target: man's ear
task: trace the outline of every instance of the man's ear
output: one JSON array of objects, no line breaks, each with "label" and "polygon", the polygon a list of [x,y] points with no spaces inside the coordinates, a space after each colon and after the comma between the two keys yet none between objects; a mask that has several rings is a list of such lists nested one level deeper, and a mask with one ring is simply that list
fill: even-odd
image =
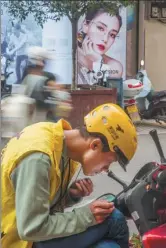
[{"label": "man's ear", "polygon": [[102,143],[100,139],[101,138],[96,138],[92,140],[90,144],[90,148],[93,150],[97,150],[101,151],[103,147]]},{"label": "man's ear", "polygon": [[88,25],[86,20],[84,20],[83,24],[82,29],[85,34],[87,34],[88,30]]}]

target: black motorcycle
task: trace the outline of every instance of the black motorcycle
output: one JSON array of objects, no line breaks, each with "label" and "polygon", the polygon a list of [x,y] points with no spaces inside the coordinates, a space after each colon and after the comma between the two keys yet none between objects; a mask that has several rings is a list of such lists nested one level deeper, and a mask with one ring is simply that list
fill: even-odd
[{"label": "black motorcycle", "polygon": [[[142,119],[153,119],[159,122],[161,121],[166,122],[166,90],[156,92],[152,90],[152,86],[151,89],[149,84],[149,92],[147,89],[147,94],[141,97],[142,96],[138,96],[136,100],[137,100],[137,104],[139,111],[139,113]],[[150,82],[148,83],[151,84],[150,80],[148,78],[147,74],[145,70],[140,70],[137,75],[137,79],[139,79],[144,85],[146,80]]]},{"label": "black motorcycle", "polygon": [[[152,233],[154,233],[164,225],[166,232],[166,159],[164,156],[162,148],[156,130],[153,130],[149,132],[155,143],[160,156],[161,162],[160,164],[152,162],[145,164],[138,172],[133,179],[129,185],[120,179],[112,172],[108,172],[108,176],[110,177],[122,185],[123,191],[116,196],[112,194],[108,193],[101,196],[97,199],[102,199],[114,202],[115,206],[125,215],[125,217],[133,220],[137,228],[139,233],[142,240],[147,240],[149,233],[155,242],[156,236],[152,237]],[[157,248],[166,248],[158,243],[158,246],[151,246]],[[166,235],[161,238],[164,239],[166,243]],[[144,247],[152,247],[144,244],[143,248]]]}]

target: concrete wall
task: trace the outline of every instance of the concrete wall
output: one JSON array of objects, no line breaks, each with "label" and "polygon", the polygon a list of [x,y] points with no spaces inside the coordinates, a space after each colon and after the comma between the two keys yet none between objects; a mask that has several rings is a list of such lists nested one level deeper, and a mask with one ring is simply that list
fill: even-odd
[{"label": "concrete wall", "polygon": [[166,90],[166,24],[164,24],[158,21],[152,20],[148,21],[145,21],[145,64],[147,72],[151,80],[153,85],[156,90]]}]

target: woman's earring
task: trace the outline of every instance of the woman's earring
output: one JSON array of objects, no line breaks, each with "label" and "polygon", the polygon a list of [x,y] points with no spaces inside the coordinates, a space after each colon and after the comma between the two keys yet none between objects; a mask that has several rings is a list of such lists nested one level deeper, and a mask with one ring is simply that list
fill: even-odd
[{"label": "woman's earring", "polygon": [[85,36],[84,31],[83,33],[82,31],[78,33],[77,36],[78,45],[81,47],[82,46],[82,42],[83,42]]},{"label": "woman's earring", "polygon": [[79,32],[77,35],[77,38],[78,42],[82,43],[84,38],[84,33],[83,32]]}]

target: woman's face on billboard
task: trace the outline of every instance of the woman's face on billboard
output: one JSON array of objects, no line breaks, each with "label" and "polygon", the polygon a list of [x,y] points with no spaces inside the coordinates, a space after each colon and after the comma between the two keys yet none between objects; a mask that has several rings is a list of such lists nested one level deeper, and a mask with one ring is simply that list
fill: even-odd
[{"label": "woman's face on billboard", "polygon": [[86,33],[89,38],[89,39],[93,44],[93,50],[101,55],[105,54],[109,49],[114,42],[116,37],[118,33],[120,28],[120,24],[118,18],[115,16],[110,16],[110,14],[106,13],[102,13],[95,16],[89,23],[88,20],[84,21],[83,28],[83,32]]}]

